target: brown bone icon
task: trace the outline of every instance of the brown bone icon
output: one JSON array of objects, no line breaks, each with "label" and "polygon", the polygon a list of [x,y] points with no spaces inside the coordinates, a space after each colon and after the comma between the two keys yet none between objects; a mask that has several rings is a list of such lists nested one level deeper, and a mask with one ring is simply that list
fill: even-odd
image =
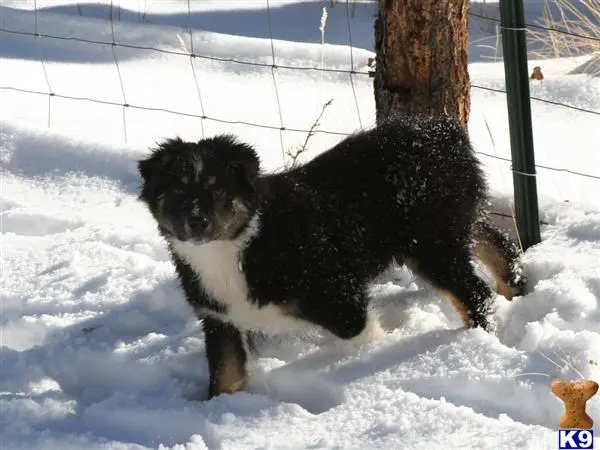
[{"label": "brown bone icon", "polygon": [[554,380],[551,385],[551,389],[554,394],[563,401],[565,408],[565,412],[561,417],[559,423],[560,428],[569,429],[592,429],[594,421],[586,414],[586,402],[595,395],[599,387],[598,383],[591,380],[584,380],[575,382],[564,380]]}]

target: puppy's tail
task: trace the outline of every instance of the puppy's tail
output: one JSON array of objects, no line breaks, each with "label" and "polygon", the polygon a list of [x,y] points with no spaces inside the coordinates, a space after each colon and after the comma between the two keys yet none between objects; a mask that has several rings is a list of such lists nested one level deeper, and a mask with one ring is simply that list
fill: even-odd
[{"label": "puppy's tail", "polygon": [[485,219],[482,218],[475,222],[472,235],[474,241],[474,245],[472,249],[472,255],[487,267],[496,281],[496,289],[499,294],[510,300],[515,296],[523,295],[526,280],[521,259],[521,253],[515,242],[505,233],[494,226]]}]

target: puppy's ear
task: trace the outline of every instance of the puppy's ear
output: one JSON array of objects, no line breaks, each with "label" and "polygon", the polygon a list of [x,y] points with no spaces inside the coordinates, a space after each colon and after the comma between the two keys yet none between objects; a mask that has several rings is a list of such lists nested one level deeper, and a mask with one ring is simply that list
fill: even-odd
[{"label": "puppy's ear", "polygon": [[247,157],[230,161],[229,165],[233,170],[238,172],[238,173],[242,172],[248,181],[253,184],[258,176],[259,172],[259,162],[257,158],[253,157],[253,155],[248,155]]},{"label": "puppy's ear", "polygon": [[154,154],[148,158],[138,162],[138,170],[143,180],[147,182],[157,173],[162,165],[157,155]]},{"label": "puppy's ear", "polygon": [[252,188],[254,188],[260,169],[259,157],[253,147],[245,143],[240,142],[233,134],[224,134],[199,142],[199,145],[203,145],[210,146],[215,153],[220,155],[225,163],[226,170],[235,175],[237,179],[243,181]]},{"label": "puppy's ear", "polygon": [[222,135],[214,138],[213,141],[220,153],[224,153],[227,163],[227,169],[230,170],[238,176],[243,178],[253,188],[258,177],[260,169],[260,164],[258,156],[256,152],[252,146],[239,141],[234,135]]},{"label": "puppy's ear", "polygon": [[260,167],[258,159],[253,150],[249,149],[241,154],[239,158],[235,158],[229,161],[228,165],[233,172],[240,176],[252,187],[254,187],[259,174]]},{"label": "puppy's ear", "polygon": [[146,159],[138,161],[138,170],[141,176],[146,182],[165,169],[176,153],[175,152],[183,145],[183,141],[179,138],[174,139],[169,139],[159,144],[157,148],[153,151],[152,155]]}]

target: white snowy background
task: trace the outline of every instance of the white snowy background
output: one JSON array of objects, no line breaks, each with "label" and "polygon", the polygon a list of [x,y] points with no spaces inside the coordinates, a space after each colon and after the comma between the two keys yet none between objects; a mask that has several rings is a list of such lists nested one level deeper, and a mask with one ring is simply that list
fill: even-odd
[{"label": "white snowy background", "polygon": [[[354,90],[348,73],[274,69],[281,112],[280,118],[270,63],[305,66],[335,69],[366,71],[366,59],[372,55],[374,4],[350,1],[350,22],[343,1],[330,8],[323,46],[319,29],[322,1],[270,1],[271,43],[266,1],[120,0],[111,30],[108,1],[89,3],[61,0],[37,0],[37,13],[32,0],[2,0],[0,7],[0,28],[87,39],[122,43],[180,52],[192,49],[200,55],[264,63],[263,67],[119,47],[114,48],[123,82],[122,89],[110,46],[0,32],[0,86],[122,103],[158,108],[234,122],[243,121],[277,127],[269,129],[141,109],[122,107],[0,89],[1,236],[0,365],[0,448],[29,449],[312,449],[556,449],[557,425],[563,406],[548,388],[553,378],[600,380],[600,180],[538,168],[543,241],[523,255],[530,280],[527,294],[511,302],[498,298],[501,327],[496,337],[477,330],[459,330],[457,314],[404,269],[394,268],[372,288],[388,336],[352,353],[319,336],[275,336],[264,343],[261,357],[254,362],[250,391],[199,402],[208,382],[202,335],[180,293],[167,253],[148,212],[137,200],[136,162],[158,139],[178,135],[189,140],[231,131],[258,148],[266,171],[283,167],[282,151],[294,150],[305,141],[306,132],[278,131],[282,119],[285,128],[308,130],[327,100],[334,99],[322,118],[320,129],[344,133],[374,124],[373,80],[364,74],[353,75]],[[537,164],[600,175],[600,116],[534,101],[532,105]],[[473,88],[470,134],[498,199],[512,196],[511,163],[488,156],[510,158],[505,94]],[[546,80],[531,85],[531,95],[600,112],[600,78],[567,74],[587,57],[529,62],[542,67]],[[494,23],[471,20],[470,76],[474,85],[504,89],[503,63],[491,61],[496,41]],[[318,134],[310,139],[305,161],[342,139],[340,135]],[[587,404],[600,434],[600,394]],[[527,2],[528,21],[535,20],[541,2]],[[497,4],[478,5],[497,16]],[[353,48],[348,47],[350,23]]]}]

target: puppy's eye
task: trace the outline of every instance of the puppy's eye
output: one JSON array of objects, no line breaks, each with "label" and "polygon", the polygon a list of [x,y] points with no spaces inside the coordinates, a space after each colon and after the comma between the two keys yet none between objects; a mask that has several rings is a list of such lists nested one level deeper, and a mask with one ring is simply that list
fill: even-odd
[{"label": "puppy's eye", "polygon": [[214,185],[216,182],[216,176],[209,176],[207,180],[207,184],[210,186]]}]

